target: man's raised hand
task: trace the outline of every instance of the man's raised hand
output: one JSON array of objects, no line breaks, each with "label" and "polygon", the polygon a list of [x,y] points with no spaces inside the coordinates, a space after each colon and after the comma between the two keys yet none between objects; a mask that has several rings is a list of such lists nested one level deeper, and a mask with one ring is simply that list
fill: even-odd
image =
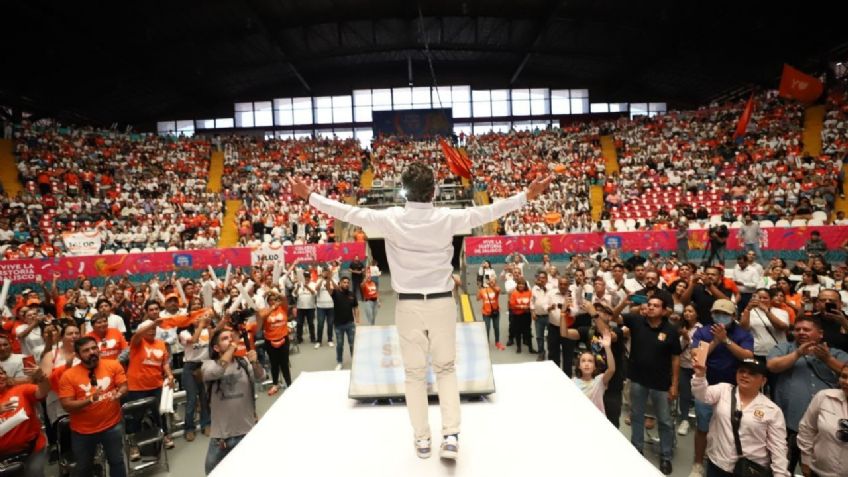
[{"label": "man's raised hand", "polygon": [[527,200],[533,200],[546,190],[552,181],[554,177],[553,175],[549,175],[542,177],[537,177],[528,187],[526,192]]}]

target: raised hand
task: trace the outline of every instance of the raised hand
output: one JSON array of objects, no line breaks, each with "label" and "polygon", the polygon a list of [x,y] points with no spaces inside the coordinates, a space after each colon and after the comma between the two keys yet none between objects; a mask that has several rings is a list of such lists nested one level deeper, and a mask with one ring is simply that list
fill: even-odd
[{"label": "raised hand", "polygon": [[299,178],[291,177],[289,180],[292,192],[299,197],[305,200],[308,200],[309,196],[313,191],[310,185],[309,185],[303,180]]},{"label": "raised hand", "polygon": [[526,194],[528,200],[533,200],[541,194],[547,189],[549,185],[552,181],[554,177],[553,175],[549,175],[542,177],[538,177],[529,185],[527,189]]}]

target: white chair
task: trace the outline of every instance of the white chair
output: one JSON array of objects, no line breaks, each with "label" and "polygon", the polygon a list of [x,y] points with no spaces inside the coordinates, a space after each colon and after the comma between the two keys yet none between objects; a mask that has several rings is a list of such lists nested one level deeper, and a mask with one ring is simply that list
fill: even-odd
[{"label": "white chair", "polygon": [[159,246],[155,248],[155,252],[163,252],[167,251],[166,247]]},{"label": "white chair", "polygon": [[136,247],[129,249],[129,253],[142,253],[142,249]]},{"label": "white chair", "polygon": [[807,223],[808,226],[821,226],[826,225],[824,221],[820,219],[812,218]]},{"label": "white chair", "polygon": [[775,223],[775,227],[790,227],[791,225],[789,221],[785,219],[780,219]]},{"label": "white chair", "polygon": [[775,226],[775,224],[770,220],[763,220],[759,221],[760,228],[770,228]]},{"label": "white chair", "polygon": [[284,246],[288,246],[293,245],[292,241],[288,240],[283,241],[283,243]]},{"label": "white chair", "polygon": [[635,230],[636,226],[636,220],[632,218],[628,218],[625,222],[625,229],[628,230]]},{"label": "white chair", "polygon": [[107,249],[102,252],[101,255],[114,255],[115,253],[116,252],[110,249]]},{"label": "white chair", "polygon": [[721,216],[722,215],[711,215],[709,221],[712,224],[717,224],[721,222],[722,221]]},{"label": "white chair", "polygon": [[128,251],[125,249],[119,249],[114,252],[116,254],[128,254]]},{"label": "white chair", "polygon": [[270,234],[264,234],[263,236],[263,240],[262,242],[267,244],[271,242],[273,238]]},{"label": "white chair", "polygon": [[154,248],[153,248],[149,246],[147,247],[146,247],[141,251],[144,253],[150,253],[154,252]]},{"label": "white chair", "polygon": [[793,227],[802,227],[807,225],[807,220],[805,219],[793,219],[790,224]]},{"label": "white chair", "polygon": [[180,249],[177,247],[172,245],[167,248],[166,251],[177,251]]},{"label": "white chair", "polygon": [[601,225],[603,230],[607,231],[610,230],[611,226],[610,220],[601,220]]},{"label": "white chair", "polygon": [[815,220],[819,220],[823,222],[826,222],[828,218],[827,213],[826,213],[822,211],[816,211],[812,213],[811,218]]},{"label": "white chair", "polygon": [[620,231],[625,229],[626,228],[626,224],[625,220],[621,219],[616,219],[613,224],[616,230]]},{"label": "white chair", "polygon": [[270,246],[275,247],[280,247],[281,245],[281,243],[277,240],[273,240],[270,244]]}]

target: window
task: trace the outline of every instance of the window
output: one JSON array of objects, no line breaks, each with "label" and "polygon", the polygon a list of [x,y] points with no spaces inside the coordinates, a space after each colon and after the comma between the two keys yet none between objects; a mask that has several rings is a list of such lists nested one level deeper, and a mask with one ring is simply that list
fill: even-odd
[{"label": "window", "polygon": [[532,127],[535,131],[535,129],[543,130],[547,129],[550,125],[550,121],[533,121],[532,123]]},{"label": "window", "polygon": [[288,140],[293,139],[294,135],[292,131],[277,131],[276,134],[276,138],[279,139],[284,140]]},{"label": "window", "polygon": [[183,136],[190,137],[194,135],[195,129],[193,120],[180,120],[176,122],[177,134]]},{"label": "window", "polygon": [[510,115],[509,90],[503,89],[501,90],[491,90],[491,111],[493,117],[505,117]]},{"label": "window", "polygon": [[609,111],[612,112],[627,112],[628,110],[628,103],[610,103],[609,106]]},{"label": "window", "polygon": [[249,102],[244,103],[235,103],[235,126],[239,128],[254,127],[253,103]]},{"label": "window", "polygon": [[451,86],[452,106],[453,109],[452,114],[454,118],[467,118],[471,116],[471,90],[470,86]]},{"label": "window", "polygon": [[310,138],[314,135],[312,130],[295,130],[294,133],[294,138],[297,139]]},{"label": "window", "polygon": [[584,114],[589,112],[589,98],[587,89],[572,89],[570,92],[570,100],[571,114]]},{"label": "window", "polygon": [[530,90],[530,97],[531,115],[545,115],[550,114],[549,101],[549,90],[546,88],[535,88]]},{"label": "window", "polygon": [[429,87],[413,87],[412,90],[412,105],[413,109],[429,109],[432,105]]},{"label": "window", "polygon": [[457,136],[462,135],[469,136],[472,132],[472,128],[470,123],[454,123],[454,131]]},{"label": "window", "polygon": [[316,137],[319,138],[327,138],[331,139],[335,136],[334,135],[333,129],[317,129],[316,132]]},{"label": "window", "polygon": [[372,92],[372,111],[384,111],[392,109],[392,91],[389,89],[373,89]]},{"label": "window", "polygon": [[513,123],[513,128],[517,131],[527,131],[532,130],[532,122],[530,121],[518,121]]},{"label": "window", "polygon": [[372,122],[372,101],[371,90],[353,90],[354,122]]},{"label": "window", "polygon": [[195,123],[195,128],[198,129],[213,129],[215,126],[215,120],[213,119],[205,119],[203,120],[196,120]]},{"label": "window", "polygon": [[332,124],[332,97],[326,96],[324,97],[314,97],[315,124]]},{"label": "window", "polygon": [[160,135],[171,135],[176,134],[176,121],[158,121],[157,124],[157,133]]},{"label": "window", "polygon": [[371,147],[371,142],[373,138],[373,130],[370,128],[359,128],[354,131],[354,136],[360,143],[361,147],[368,149],[372,148]]},{"label": "window", "polygon": [[412,88],[406,87],[401,88],[392,88],[392,110],[403,110],[412,108]]},{"label": "window", "polygon": [[[473,115],[475,118],[480,117],[491,117],[491,94],[489,90],[474,90],[472,93],[472,105]],[[475,123],[475,133],[476,135],[477,126]]]},{"label": "window", "polygon": [[492,131],[492,122],[486,122],[482,123],[473,123],[473,133],[476,135],[480,135],[488,133]]},{"label": "window", "polygon": [[341,140],[345,140],[350,139],[354,137],[354,133],[352,129],[334,129],[334,133],[337,138]]},{"label": "window", "polygon": [[632,118],[636,116],[644,116],[648,114],[648,107],[647,103],[630,103],[630,117]]},{"label": "window", "polygon": [[313,124],[312,98],[308,97],[299,97],[297,98],[292,98],[293,118],[294,125],[307,124]]},{"label": "window", "polygon": [[591,103],[590,108],[590,112],[593,113],[608,113],[609,111],[609,104],[605,103]]},{"label": "window", "polygon": [[215,121],[215,129],[230,129],[234,128],[234,122],[233,118],[216,118]]},{"label": "window", "polygon": [[334,96],[332,99],[333,123],[349,123],[353,122],[352,111],[352,97],[348,95],[344,96]]},{"label": "window", "polygon": [[558,115],[567,114],[571,114],[571,111],[569,97],[569,90],[551,90],[551,106],[552,114]]},{"label": "window", "polygon": [[275,124],[281,126],[290,126],[294,124],[292,102],[292,98],[283,98],[281,99],[275,99],[274,104]]},{"label": "window", "polygon": [[658,114],[664,114],[666,111],[666,103],[648,103],[648,111],[649,116],[655,116]]},{"label": "window", "polygon": [[254,102],[254,126],[273,126],[272,101]]},{"label": "window", "polygon": [[451,107],[452,102],[451,87],[449,86],[441,86],[432,88],[432,102],[433,108],[447,108]]},{"label": "window", "polygon": [[510,130],[511,126],[509,122],[494,122],[492,125],[492,130],[495,132],[504,133],[508,133]]},{"label": "window", "polygon": [[530,89],[512,89],[512,114],[516,116],[530,116]]}]

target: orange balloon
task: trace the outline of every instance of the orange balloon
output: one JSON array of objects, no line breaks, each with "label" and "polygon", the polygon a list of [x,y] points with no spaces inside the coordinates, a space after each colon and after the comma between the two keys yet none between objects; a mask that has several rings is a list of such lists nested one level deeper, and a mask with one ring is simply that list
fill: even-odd
[{"label": "orange balloon", "polygon": [[565,165],[563,164],[557,164],[554,168],[554,170],[555,172],[560,174],[565,173],[567,169]]},{"label": "orange balloon", "polygon": [[551,212],[546,214],[545,213],[544,219],[547,224],[551,224],[552,225],[558,223],[561,219],[562,217],[560,213],[555,212]]}]

